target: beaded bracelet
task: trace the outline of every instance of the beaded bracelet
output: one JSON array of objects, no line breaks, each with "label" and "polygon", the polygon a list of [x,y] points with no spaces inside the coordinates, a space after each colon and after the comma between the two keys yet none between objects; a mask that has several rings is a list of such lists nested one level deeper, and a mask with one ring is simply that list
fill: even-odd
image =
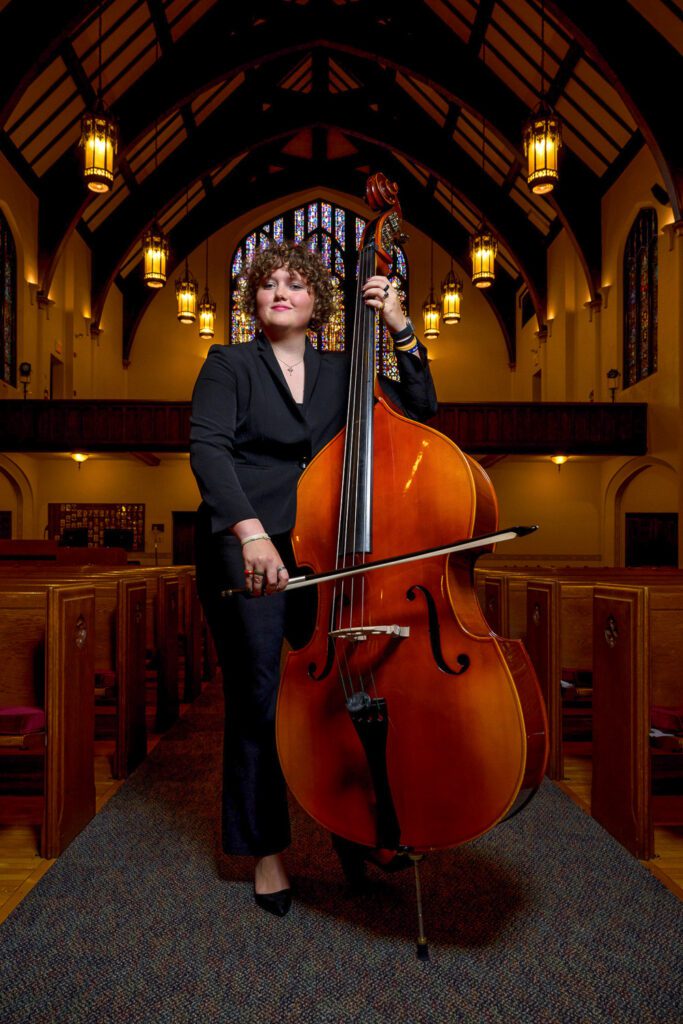
[{"label": "beaded bracelet", "polygon": [[258,533],[247,537],[241,541],[241,547],[243,547],[248,543],[252,541],[264,539],[266,540],[270,540],[270,536],[266,533]]},{"label": "beaded bracelet", "polygon": [[411,352],[418,348],[417,341],[414,334],[411,334],[411,336],[398,344],[394,339],[394,350],[401,352]]},{"label": "beaded bracelet", "polygon": [[408,341],[414,336],[414,328],[411,322],[408,320],[405,327],[395,334],[391,333],[392,340],[396,346],[397,342],[399,345]]}]

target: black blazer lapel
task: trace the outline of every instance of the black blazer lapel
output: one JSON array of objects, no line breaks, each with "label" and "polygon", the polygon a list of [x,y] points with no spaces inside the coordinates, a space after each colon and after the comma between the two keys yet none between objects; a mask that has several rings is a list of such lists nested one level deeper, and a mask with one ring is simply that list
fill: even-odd
[{"label": "black blazer lapel", "polygon": [[305,378],[304,387],[304,409],[308,406],[319,376],[321,363],[321,354],[307,339],[304,357]]},{"label": "black blazer lapel", "polygon": [[291,392],[284,378],[283,372],[271,346],[263,335],[259,334],[257,337],[257,348],[258,356],[266,367],[273,378],[275,383],[289,407],[296,415],[299,419],[303,420],[302,411],[294,400]]}]

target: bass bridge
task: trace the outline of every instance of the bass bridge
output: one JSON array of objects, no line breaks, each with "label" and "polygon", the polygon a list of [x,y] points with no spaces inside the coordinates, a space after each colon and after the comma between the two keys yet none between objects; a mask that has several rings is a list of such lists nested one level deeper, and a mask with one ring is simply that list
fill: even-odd
[{"label": "bass bridge", "polygon": [[352,641],[363,641],[371,637],[382,636],[405,638],[410,637],[410,627],[400,626],[396,624],[390,625],[380,625],[362,626],[343,628],[330,631],[327,635],[333,639],[342,639]]}]

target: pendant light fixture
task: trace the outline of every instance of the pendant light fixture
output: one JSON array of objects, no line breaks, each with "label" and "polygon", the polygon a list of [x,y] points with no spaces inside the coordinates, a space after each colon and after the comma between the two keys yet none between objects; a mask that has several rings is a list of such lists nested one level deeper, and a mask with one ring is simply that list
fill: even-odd
[{"label": "pendant light fixture", "polygon": [[559,151],[562,145],[562,131],[561,120],[547,102],[546,96],[544,63],[545,55],[544,26],[545,26],[544,5],[542,1],[541,6],[541,84],[539,104],[525,123],[523,131],[524,151],[527,161],[527,181],[529,189],[536,194],[546,194],[553,190],[559,179]]},{"label": "pendant light fixture", "polygon": [[83,150],[84,161],[83,172],[86,183],[89,189],[97,193],[105,193],[112,188],[115,166],[115,159],[118,147],[118,128],[115,120],[106,110],[103,99],[102,82],[102,4],[100,4],[98,26],[99,79],[97,95],[94,110],[84,115],[82,119],[80,144]]},{"label": "pendant light fixture", "polygon": [[[143,250],[144,262],[143,279],[148,286],[155,289],[163,287],[167,278],[167,265],[169,254],[169,244],[163,232],[155,219],[143,240]],[[155,177],[158,170],[158,122],[155,120],[154,135]],[[158,40],[155,50],[155,62],[158,62]]]},{"label": "pendant light fixture", "polygon": [[[461,316],[462,292],[463,288],[462,281],[456,278],[454,272],[452,254],[449,273],[442,283],[441,300],[442,317],[445,324],[449,325],[459,323]],[[451,189],[450,201],[451,223],[453,220],[453,194]]]},{"label": "pendant light fixture", "polygon": [[[188,260],[186,255],[184,271],[180,278],[176,279],[177,318],[181,324],[191,324],[195,322],[197,315],[198,291],[198,282],[189,269]],[[189,185],[186,191],[186,223],[189,224]]]},{"label": "pendant light fixture", "polygon": [[[488,287],[495,281],[495,260],[498,249],[498,244],[495,237],[483,220],[474,235],[470,237],[470,254],[472,262],[472,281],[478,289]],[[482,123],[482,172],[485,176],[486,120],[484,116]],[[484,39],[482,51],[482,60],[485,68],[486,56]]]},{"label": "pendant light fixture", "polygon": [[167,264],[169,253],[169,245],[164,233],[155,221],[146,234],[144,240],[144,281],[150,288],[161,288],[165,284],[167,276]]},{"label": "pendant light fixture", "polygon": [[482,223],[475,234],[470,238],[470,254],[472,262],[472,282],[479,288],[487,288],[495,281],[495,259],[497,254],[498,244],[494,235],[484,222]]},{"label": "pendant light fixture", "polygon": [[186,257],[183,275],[176,280],[177,312],[177,318],[181,324],[191,324],[195,322],[197,316],[198,282],[191,272]]},{"label": "pendant light fixture", "polygon": [[461,281],[455,277],[452,265],[448,274],[442,285],[441,302],[443,322],[448,325],[459,323],[461,317],[462,292],[463,286]]},{"label": "pendant light fixture", "polygon": [[423,304],[422,309],[424,324],[424,335],[425,339],[429,340],[438,338],[440,331],[440,311],[439,304],[434,301],[433,286],[433,240],[430,240],[430,289],[429,296]]},{"label": "pendant light fixture", "polygon": [[214,337],[215,331],[215,324],[216,304],[212,299],[209,292],[208,281],[208,266],[209,248],[208,237],[206,243],[205,278],[205,289],[199,305],[199,335],[203,338],[210,339]]}]

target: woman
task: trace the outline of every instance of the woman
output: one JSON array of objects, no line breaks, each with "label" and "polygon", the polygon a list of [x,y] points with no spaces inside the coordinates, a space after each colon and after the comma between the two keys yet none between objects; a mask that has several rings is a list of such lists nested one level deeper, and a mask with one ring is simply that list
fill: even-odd
[{"label": "woman", "polygon": [[[282,640],[291,633],[293,599],[301,599],[301,593],[283,594],[295,565],[289,535],[295,521],[297,480],[309,461],[345,424],[350,361],[344,353],[318,352],[306,338],[307,328],[323,325],[334,310],[334,286],[319,255],[296,243],[282,243],[257,252],[245,278],[244,308],[255,315],[258,331],[255,341],[238,346],[212,346],[194,389],[191,428],[191,464],[202,495],[197,532],[198,587],[221,663],[226,705],[222,821],[224,852],[255,857],[254,895],[258,906],[281,917],[291,903],[289,884],[280,854],[290,843],[286,788],[276,753],[274,724]],[[379,379],[388,396],[411,417],[425,420],[436,413],[436,399],[424,347],[418,343],[387,278],[376,274],[362,285],[365,304],[380,311],[394,339],[401,382]],[[225,586],[242,586],[245,581],[249,596],[219,597]]]}]

